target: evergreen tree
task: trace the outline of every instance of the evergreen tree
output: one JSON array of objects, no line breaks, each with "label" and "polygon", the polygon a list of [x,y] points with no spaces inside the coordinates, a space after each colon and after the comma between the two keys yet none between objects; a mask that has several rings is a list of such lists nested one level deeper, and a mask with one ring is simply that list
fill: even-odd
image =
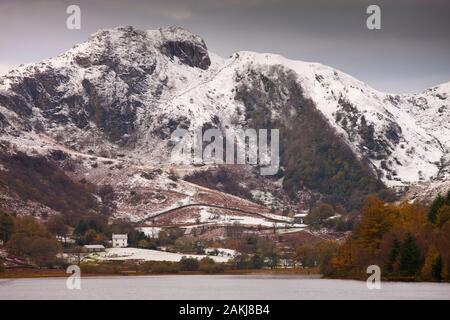
[{"label": "evergreen tree", "polygon": [[443,204],[438,211],[437,216],[435,221],[435,225],[440,228],[449,221],[450,221],[450,206],[446,204]]},{"label": "evergreen tree", "polygon": [[445,204],[448,205],[450,205],[450,189],[447,193],[445,200]]},{"label": "evergreen tree", "polygon": [[442,205],[444,204],[446,200],[449,201],[450,201],[450,190],[449,193],[447,195],[447,199],[445,199],[439,194],[433,202],[429,212],[428,217],[429,221],[434,224],[436,221],[436,217],[437,219],[438,212]]},{"label": "evergreen tree", "polygon": [[179,263],[182,271],[197,271],[199,267],[199,261],[195,258],[182,257],[182,258]]},{"label": "evergreen tree", "polygon": [[439,255],[439,253],[435,246],[431,245],[426,255],[421,273],[421,279],[424,280],[428,281],[433,280],[433,267]]},{"label": "evergreen tree", "polygon": [[407,276],[414,276],[418,273],[421,268],[421,252],[419,247],[418,247],[414,238],[410,233],[408,233],[404,242],[401,247],[399,259],[399,268],[400,274]]},{"label": "evergreen tree", "polygon": [[438,255],[438,256],[435,260],[432,266],[432,278],[439,281],[443,278],[441,277],[442,271],[442,259],[441,255]]},{"label": "evergreen tree", "polygon": [[250,261],[252,268],[256,269],[260,269],[264,267],[265,262],[264,261],[264,257],[258,254],[254,254],[251,258]]},{"label": "evergreen tree", "polygon": [[395,239],[393,243],[392,247],[389,253],[388,260],[386,265],[386,269],[387,273],[391,273],[394,272],[394,266],[397,260],[398,256],[400,252],[400,248],[401,244],[399,240],[397,239]]},{"label": "evergreen tree", "polygon": [[0,211],[0,240],[2,240],[5,242],[7,242],[13,233],[14,223],[13,219],[8,215],[7,214]]}]

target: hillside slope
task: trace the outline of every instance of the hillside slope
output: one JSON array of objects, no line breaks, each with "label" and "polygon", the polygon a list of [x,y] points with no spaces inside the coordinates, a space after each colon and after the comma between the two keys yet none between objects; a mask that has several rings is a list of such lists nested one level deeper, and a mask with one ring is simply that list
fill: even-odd
[{"label": "hillside slope", "polygon": [[[211,53],[202,39],[186,30],[175,27],[144,31],[127,26],[109,30],[100,30],[87,41],[54,58],[21,67],[0,78],[0,141],[10,153],[18,150],[31,154],[47,156],[54,150],[62,150],[76,161],[72,174],[74,178],[82,177],[96,184],[105,184],[106,180],[118,190],[128,185],[139,187],[139,180],[134,176],[143,168],[163,168],[166,176],[163,188],[167,188],[169,169],[175,169],[168,162],[172,145],[170,135],[177,128],[193,130],[199,127],[233,128],[280,128],[281,134],[283,173],[276,178],[270,178],[266,190],[279,191],[278,200],[308,206],[311,200],[323,197],[337,203],[347,204],[349,198],[361,198],[370,193],[382,193],[386,186],[414,197],[430,194],[444,186],[449,179],[450,124],[450,82],[417,94],[397,95],[380,92],[338,70],[316,63],[289,60],[278,55],[249,52],[239,52],[226,59]],[[194,172],[195,168],[175,168],[181,172]],[[114,169],[120,172],[115,180],[110,178]],[[137,212],[130,202],[127,211]]]}]

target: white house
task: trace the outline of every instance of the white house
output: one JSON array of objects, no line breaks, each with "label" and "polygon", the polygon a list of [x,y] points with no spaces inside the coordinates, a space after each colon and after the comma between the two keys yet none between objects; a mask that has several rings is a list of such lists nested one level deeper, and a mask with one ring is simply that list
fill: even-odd
[{"label": "white house", "polygon": [[112,237],[112,244],[113,248],[123,248],[128,246],[128,239],[127,234],[113,234]]}]

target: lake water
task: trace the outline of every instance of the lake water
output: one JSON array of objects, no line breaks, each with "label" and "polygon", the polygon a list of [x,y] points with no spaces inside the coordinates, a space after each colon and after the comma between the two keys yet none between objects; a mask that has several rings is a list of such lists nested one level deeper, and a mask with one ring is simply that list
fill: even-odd
[{"label": "lake water", "polygon": [[172,275],[170,276],[141,276],[95,277],[81,278],[81,290],[67,290],[65,278],[25,279],[0,279],[0,299],[149,299],[169,299],[173,300],[194,299],[250,299],[254,300],[299,299],[450,299],[450,283],[416,283],[382,282],[380,290],[368,290],[365,282],[346,280],[332,280],[301,276],[240,276],[220,275],[216,276],[202,275]]}]

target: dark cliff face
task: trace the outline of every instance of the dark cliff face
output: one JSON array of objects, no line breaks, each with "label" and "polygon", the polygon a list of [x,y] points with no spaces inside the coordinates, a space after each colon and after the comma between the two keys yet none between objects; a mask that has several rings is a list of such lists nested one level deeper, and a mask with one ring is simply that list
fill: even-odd
[{"label": "dark cliff face", "polygon": [[5,128],[8,126],[9,126],[9,122],[7,120],[5,116],[0,113],[0,134],[4,133]]},{"label": "dark cliff face", "polygon": [[161,46],[161,52],[166,55],[172,59],[175,57],[179,58],[181,62],[192,67],[196,67],[205,70],[209,67],[211,63],[206,46],[204,42],[199,45],[191,42],[185,41],[168,41]]},{"label": "dark cliff face", "polygon": [[199,68],[205,71],[212,64],[209,56],[207,47],[203,39],[182,28],[176,27],[170,27],[165,29],[159,29],[162,39],[162,43],[159,48],[160,52],[171,59],[178,58],[180,62],[191,67]]},{"label": "dark cliff face", "polygon": [[12,84],[10,90],[5,94],[0,94],[0,104],[15,113],[23,126],[21,129],[27,131],[32,130],[29,121],[33,113],[33,108],[40,109],[43,116],[51,122],[63,125],[76,121],[75,116],[72,120],[71,116],[61,113],[62,107],[64,105],[66,98],[62,98],[62,93],[58,91],[58,87],[68,81],[68,78],[60,74],[53,70],[48,70],[44,72],[37,71],[33,75],[26,76]]},{"label": "dark cliff face", "polygon": [[86,110],[89,120],[93,121],[109,137],[111,141],[116,142],[121,139],[124,135],[133,133],[134,129],[134,124],[136,117],[136,106],[128,101],[122,102],[118,99],[111,104],[106,99],[106,97],[99,93],[94,85],[85,79],[82,83],[88,102],[82,107]]},{"label": "dark cliff face", "polygon": [[[56,72],[49,72],[45,74],[36,73],[34,78],[26,77],[21,81],[13,85],[8,95],[4,95],[0,96],[0,103],[7,108],[17,114],[20,119],[26,122],[32,114],[32,108],[38,108],[48,124],[66,126],[64,125],[73,124],[80,129],[88,127],[90,121],[96,124],[113,141],[119,140],[123,135],[132,133],[134,127],[134,123],[136,116],[136,104],[118,99],[114,102],[110,103],[114,98],[101,91],[97,90],[96,86],[88,80],[84,79],[81,83],[85,91],[81,94],[75,94],[63,95],[64,92],[58,90],[59,86],[65,82],[64,76]],[[66,108],[67,112],[61,112]]]}]

